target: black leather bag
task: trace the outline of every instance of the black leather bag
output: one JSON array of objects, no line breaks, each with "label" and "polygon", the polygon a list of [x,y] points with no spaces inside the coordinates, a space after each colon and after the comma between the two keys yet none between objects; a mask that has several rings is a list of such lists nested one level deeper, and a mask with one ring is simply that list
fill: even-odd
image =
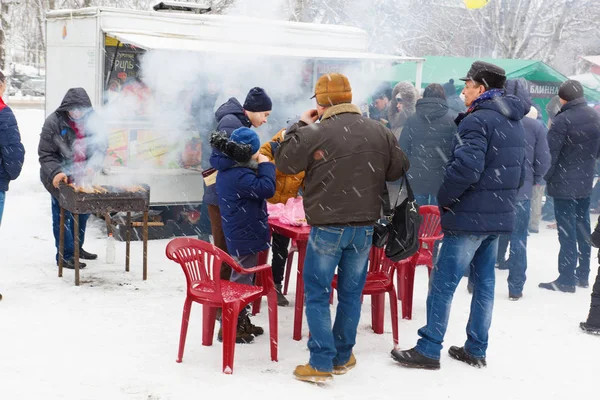
[{"label": "black leather bag", "polygon": [[400,188],[400,193],[405,184],[407,189],[407,198],[399,205],[397,205],[400,194],[392,211],[391,219],[388,225],[388,237],[385,252],[386,257],[396,262],[406,259],[415,254],[419,249],[420,244],[419,239],[419,229],[423,218],[419,213],[419,206],[416,202],[408,179],[404,176]]},{"label": "black leather bag", "polygon": [[383,206],[383,213],[384,217],[374,225],[373,236],[373,246],[379,248],[383,248],[387,243],[389,235],[389,223],[391,219],[391,214],[389,194],[387,184],[384,186],[384,190],[382,194]]}]

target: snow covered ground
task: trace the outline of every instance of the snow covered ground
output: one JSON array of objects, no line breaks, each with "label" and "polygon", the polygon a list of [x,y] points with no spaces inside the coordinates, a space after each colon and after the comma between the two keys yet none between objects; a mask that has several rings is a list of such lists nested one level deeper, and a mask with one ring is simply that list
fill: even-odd
[{"label": "snow covered ground", "polygon": [[[555,231],[543,229],[540,234],[530,236],[528,281],[523,300],[509,303],[505,272],[498,272],[495,310],[488,355],[488,369],[478,370],[450,359],[444,351],[441,371],[414,371],[401,368],[388,356],[393,343],[386,299],[386,333],[378,336],[370,330],[370,300],[366,297],[355,352],[359,364],[354,370],[322,388],[293,380],[292,371],[295,366],[308,360],[305,324],[302,342],[292,341],[293,307],[280,308],[279,363],[270,362],[267,335],[258,338],[253,345],[237,345],[234,375],[221,374],[222,346],[216,340],[212,347],[201,346],[201,307],[193,306],[183,364],[175,363],[186,281],[179,266],[166,259],[163,251],[168,241],[151,241],[149,247],[149,279],[144,283],[141,274],[141,244],[132,244],[132,272],[124,273],[124,243],[117,243],[117,263],[105,266],[102,224],[96,221],[89,227],[85,248],[100,255],[101,260],[92,262],[81,272],[82,286],[74,287],[72,271],[66,270],[62,279],[57,277],[51,228],[50,197],[40,184],[38,176],[37,144],[44,111],[35,109],[16,109],[16,113],[27,152],[23,174],[7,194],[3,224],[0,230],[0,291],[5,297],[0,303],[0,400],[36,399],[124,399],[155,400],[200,398],[321,399],[390,399],[394,398],[451,399],[479,398],[498,399],[546,399],[591,398],[598,374],[597,365],[600,354],[600,339],[580,333],[578,325],[587,316],[590,290],[580,290],[572,295],[547,292],[537,288],[538,282],[556,279],[558,243]],[[417,341],[417,329],[425,323],[426,268],[420,267],[416,275],[413,321],[400,321],[400,348],[411,348]],[[463,281],[455,297],[445,345],[464,344],[470,299]],[[255,323],[267,327],[267,316],[264,311],[254,319]],[[596,258],[591,263],[595,272]]]}]

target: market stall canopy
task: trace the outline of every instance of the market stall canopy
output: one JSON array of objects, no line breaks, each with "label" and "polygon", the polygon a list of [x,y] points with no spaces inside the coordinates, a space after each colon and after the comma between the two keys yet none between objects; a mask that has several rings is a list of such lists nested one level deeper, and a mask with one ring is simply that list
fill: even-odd
[{"label": "market stall canopy", "polygon": [[[156,34],[143,32],[105,31],[106,35],[128,44],[148,50],[169,50],[203,52],[242,55],[251,55],[256,56],[256,51],[254,47],[239,43],[210,41],[195,37],[176,35]],[[260,55],[307,59],[333,59],[379,61],[404,62],[423,62],[424,58],[404,57],[364,52],[338,51],[294,47],[290,46],[286,47],[269,45],[260,45]]]},{"label": "market stall canopy", "polygon": [[[480,60],[492,63],[504,69],[509,79],[522,77],[529,81],[531,85],[530,89],[533,101],[541,107],[543,112],[543,119],[547,118],[545,107],[551,98],[558,93],[558,89],[561,83],[567,80],[568,78],[541,61],[533,60],[510,59],[474,58],[426,56],[423,66],[422,88],[432,83],[443,84],[453,79],[457,88],[457,94],[463,89],[459,80],[469,69],[473,62]],[[394,66],[392,75],[394,84],[401,81],[409,81],[414,83],[414,79],[416,72],[415,66],[409,63]],[[600,102],[600,92],[585,87],[585,95],[588,101],[595,103]]]}]

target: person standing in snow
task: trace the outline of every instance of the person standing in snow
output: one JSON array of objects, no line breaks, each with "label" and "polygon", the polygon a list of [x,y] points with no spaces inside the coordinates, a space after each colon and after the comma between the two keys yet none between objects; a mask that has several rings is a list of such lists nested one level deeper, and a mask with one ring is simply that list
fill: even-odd
[{"label": "person standing in snow", "polygon": [[376,91],[373,96],[373,103],[370,107],[369,115],[371,119],[375,120],[381,123],[386,127],[390,128],[390,124],[388,120],[389,116],[389,111],[391,104],[390,99],[392,94],[392,90],[389,83],[382,83]]},{"label": "person standing in snow", "polygon": [[[107,146],[100,140],[93,139],[95,134],[89,128],[89,122],[92,112],[92,104],[87,92],[82,88],[72,88],[67,91],[58,109],[47,117],[42,129],[38,150],[40,166],[40,178],[45,187],[51,195],[53,228],[56,250],[56,261],[58,265],[59,257],[60,207],[58,197],[60,183],[74,183],[85,174],[87,169],[92,166],[89,162],[95,154],[101,156],[95,160],[103,159]],[[86,260],[95,260],[98,255],[87,252],[83,248],[86,226],[89,214],[79,214],[79,232],[74,232],[73,215],[65,210],[65,227],[63,264],[65,268],[74,269],[74,235],[79,234],[80,258]],[[83,268],[87,265],[80,262],[79,267]]]},{"label": "person standing in snow", "polygon": [[[497,265],[499,269],[508,269],[509,299],[515,301],[521,299],[526,278],[527,262],[527,237],[531,205],[530,204],[534,185],[538,185],[549,168],[550,164],[550,157],[547,140],[547,132],[544,124],[537,120],[537,110],[532,106],[527,83],[524,79],[520,79],[507,81],[505,88],[507,94],[517,96],[523,103],[528,114],[522,121],[525,132],[525,163],[526,171],[524,183],[517,195],[515,206],[516,221],[515,228],[511,235],[504,235],[500,236]],[[510,242],[510,254],[509,259],[505,261],[505,255]]]},{"label": "person standing in snow", "polygon": [[401,147],[410,160],[411,168],[408,174],[417,203],[421,205],[437,205],[437,194],[442,181],[446,164],[452,153],[451,145],[457,129],[452,115],[446,100],[444,90],[440,84],[431,84],[425,88],[423,98],[418,100],[416,104],[416,113],[407,119],[399,142]]},{"label": "person standing in snow", "polygon": [[[580,323],[580,328],[585,332],[591,334],[600,335],[600,267],[599,267],[591,296],[591,301],[589,313],[586,322]],[[594,231],[591,236],[591,242],[594,247],[600,248],[600,216],[599,218]],[[600,250],[597,257],[600,261]]]},{"label": "person standing in snow", "polygon": [[404,125],[409,117],[413,115],[416,111],[415,107],[418,96],[418,93],[414,86],[409,82],[399,82],[394,88],[392,94],[392,101],[388,111],[388,118],[391,129],[397,139],[399,138],[402,132]]},{"label": "person standing in snow", "polygon": [[539,284],[539,288],[555,291],[574,293],[577,286],[583,288],[589,287],[590,262],[591,257],[590,234],[590,198],[593,184],[596,160],[600,157],[600,115],[587,105],[581,83],[574,80],[568,80],[559,87],[559,96],[562,107],[560,111],[554,118],[548,134],[548,140],[551,157],[551,165],[545,177],[549,195],[553,197],[560,249],[558,260],[559,278],[553,281]]},{"label": "person standing in snow", "polygon": [[466,107],[463,101],[457,93],[456,88],[454,84],[454,79],[450,79],[448,82],[443,85],[444,90],[448,106],[454,116],[459,116],[457,115],[466,111]]},{"label": "person standing in snow", "polygon": [[[285,297],[282,292],[282,283],[284,276],[284,272],[288,255],[288,248],[290,243],[290,239],[273,231],[272,236],[272,265],[273,277],[277,293],[278,305],[284,307],[289,305],[289,301]],[[293,175],[285,174],[277,169],[276,172],[276,189],[275,194],[272,198],[268,199],[268,203],[275,204],[279,203],[286,204],[289,199],[297,197],[300,190],[304,183],[305,172],[301,172]],[[285,135],[286,129],[282,129],[268,142],[261,147],[260,153],[266,157],[269,161],[274,163],[274,155]]]},{"label": "person standing in snow", "polygon": [[467,328],[467,340],[464,347],[451,346],[448,352],[452,358],[476,367],[486,366],[486,352],[488,345],[488,333],[491,324],[495,283],[495,264],[497,253],[498,235],[512,232],[515,224],[514,205],[518,190],[524,179],[525,135],[521,120],[525,114],[524,105],[517,97],[505,94],[504,87],[506,76],[504,69],[490,63],[478,61],[473,63],[466,77],[463,92],[468,110],[457,118],[458,133],[453,143],[453,152],[446,169],[443,181],[438,194],[438,199],[444,236],[438,260],[431,275],[427,300],[427,324],[418,331],[420,338],[416,346],[409,350],[392,349],[391,356],[404,367],[438,370],[440,366],[440,355],[448,323],[453,295],[466,269],[470,267],[470,276],[474,285],[470,316]]},{"label": "person standing in snow", "polygon": [[[311,227],[303,274],[306,303],[306,315],[311,335],[308,341],[310,359],[308,364],[298,366],[293,373],[297,380],[312,382],[330,381],[334,374],[344,374],[357,364],[353,352],[361,309],[361,297],[367,275],[367,263],[373,239],[373,226],[379,219],[382,206],[381,194],[387,181],[396,181],[408,171],[409,163],[392,132],[380,123],[363,117],[359,108],[352,104],[352,89],[345,75],[333,73],[320,77],[315,88],[316,108],[304,112],[299,122],[291,126],[275,155],[277,169],[286,174],[305,173],[304,205],[307,221]],[[334,325],[332,330],[329,301],[332,281],[337,267],[338,271],[338,306]]]},{"label": "person standing in snow", "polygon": [[[228,137],[234,130],[243,127],[253,127],[257,128],[266,123],[270,114],[272,107],[272,103],[270,98],[262,88],[254,87],[248,93],[243,106],[240,103],[236,98],[231,98],[217,109],[215,113],[217,124],[216,130],[220,132],[225,132]],[[222,220],[219,208],[219,197],[217,191],[216,185],[207,186],[203,199],[208,206],[208,212],[210,220],[213,239],[215,246],[228,253],[227,245],[222,226]],[[228,279],[232,269],[224,263],[221,272],[221,279]],[[213,149],[210,161],[211,166],[215,168],[215,161],[220,156],[218,151]]]},{"label": "person standing in snow", "polygon": [[[270,239],[266,201],[275,194],[275,166],[264,155],[260,154],[260,141],[256,132],[246,127],[235,129],[229,136],[226,132],[216,132],[211,137],[211,145],[218,151],[211,160],[218,172],[216,183],[222,219],[222,225],[229,253],[244,270],[256,267],[259,253],[269,248]],[[236,335],[236,343],[251,343],[255,336],[265,333],[262,328],[251,324],[248,311],[245,307],[239,314]],[[254,275],[249,274],[240,274],[232,270],[230,281],[252,286]],[[219,329],[218,339],[222,341],[222,330]]]},{"label": "person standing in snow", "polygon": [[10,181],[17,179],[21,172],[24,161],[25,151],[24,147],[21,142],[20,134],[16,119],[11,109],[4,103],[3,98],[7,85],[5,75],[0,71],[0,225],[1,225],[4,208],[6,193],[8,191]]}]

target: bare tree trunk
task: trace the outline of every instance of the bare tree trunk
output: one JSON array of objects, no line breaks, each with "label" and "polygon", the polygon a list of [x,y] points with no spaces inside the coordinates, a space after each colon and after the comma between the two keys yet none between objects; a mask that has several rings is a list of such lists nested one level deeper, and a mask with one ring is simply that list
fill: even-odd
[{"label": "bare tree trunk", "polygon": [[10,28],[8,20],[8,12],[9,4],[2,0],[0,0],[0,70],[4,70],[6,63],[6,33]]}]

